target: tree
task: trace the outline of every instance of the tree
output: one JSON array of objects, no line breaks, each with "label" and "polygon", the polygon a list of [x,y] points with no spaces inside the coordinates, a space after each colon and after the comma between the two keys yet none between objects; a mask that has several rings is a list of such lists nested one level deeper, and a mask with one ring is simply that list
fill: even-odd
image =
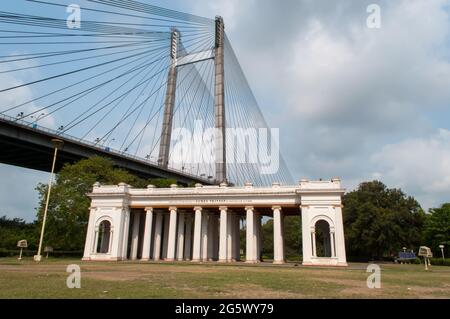
[{"label": "tree", "polygon": [[439,247],[442,243],[445,247],[445,255],[448,256],[450,255],[450,203],[445,203],[439,208],[434,208],[430,209],[425,221],[424,234],[427,245],[431,248],[436,256],[440,256],[441,252]]},{"label": "tree", "polygon": [[422,239],[422,229],[425,218],[425,214],[419,204],[414,198],[407,196],[399,189],[390,189],[377,180],[360,184],[357,190],[345,194],[343,199],[344,209],[344,225],[347,250],[347,254],[352,257],[374,258],[378,259],[395,254],[403,247],[411,248],[417,251]]},{"label": "tree", "polygon": [[[301,219],[297,216],[285,216],[284,221],[284,237],[285,257],[287,258],[291,257],[292,258],[297,259],[301,253]],[[263,254],[264,255],[270,258],[273,258],[273,243],[274,245],[273,236],[273,219],[269,219],[267,222],[262,225]]]},{"label": "tree", "polygon": [[[99,182],[102,184],[116,184],[123,182],[131,185],[135,187],[146,187],[147,184],[154,182],[157,186],[166,185],[166,183],[175,183],[175,181],[164,181],[160,179],[149,181],[139,178],[122,169],[114,167],[113,162],[105,158],[96,156],[88,159],[84,159],[74,164],[65,164],[61,171],[57,174],[55,184],[52,188],[51,198],[49,204],[44,242],[55,249],[62,250],[83,250],[89,212],[90,200],[86,194],[90,192],[94,183]],[[47,191],[47,184],[39,184],[36,189],[38,190],[40,199],[40,206],[37,213],[38,223],[41,226]]]},{"label": "tree", "polygon": [[29,245],[28,249],[34,249],[36,246],[35,242],[38,237],[36,225],[35,223],[27,223],[24,219],[16,218],[10,219],[5,216],[0,217],[0,248],[2,249],[13,250],[17,249],[17,243],[19,240],[26,239]]}]

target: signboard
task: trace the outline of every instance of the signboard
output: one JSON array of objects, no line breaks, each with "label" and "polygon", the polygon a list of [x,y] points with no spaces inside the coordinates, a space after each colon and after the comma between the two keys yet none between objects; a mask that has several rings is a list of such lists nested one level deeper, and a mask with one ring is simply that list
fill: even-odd
[{"label": "signboard", "polygon": [[18,258],[19,262],[22,258],[22,254],[23,248],[27,248],[28,247],[27,242],[27,240],[19,240],[17,243],[17,247],[21,248],[20,249],[20,254]]},{"label": "signboard", "polygon": [[399,252],[399,259],[415,259],[416,257],[415,253],[413,252]]},{"label": "signboard", "polygon": [[20,240],[19,242],[18,240],[17,247],[22,248],[26,248],[28,247],[27,242],[27,240]]},{"label": "signboard", "polygon": [[49,246],[47,246],[44,248],[44,252],[53,252],[53,247]]},{"label": "signboard", "polygon": [[418,255],[422,257],[430,258],[434,256],[433,255],[430,248],[425,246],[420,246]]}]

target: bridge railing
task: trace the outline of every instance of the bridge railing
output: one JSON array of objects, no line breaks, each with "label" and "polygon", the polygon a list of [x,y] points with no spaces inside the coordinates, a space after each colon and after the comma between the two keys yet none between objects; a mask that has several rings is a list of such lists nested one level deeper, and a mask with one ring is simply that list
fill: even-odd
[{"label": "bridge railing", "polygon": [[[9,116],[5,114],[0,114],[0,119],[14,124],[15,125],[19,126],[39,132],[46,133],[65,140],[88,146],[95,149],[117,155],[121,157],[129,159],[140,162],[146,165],[150,165],[156,168],[160,168],[159,167],[156,162],[149,160],[139,156],[129,154],[122,151],[87,140],[76,137],[62,132],[58,130],[51,129],[37,124],[36,121],[30,122],[25,120],[21,118],[17,118]],[[188,173],[186,171],[173,168],[168,168],[167,171],[190,177],[194,179],[201,180],[207,183],[211,183],[211,180],[203,178],[203,177]]]}]

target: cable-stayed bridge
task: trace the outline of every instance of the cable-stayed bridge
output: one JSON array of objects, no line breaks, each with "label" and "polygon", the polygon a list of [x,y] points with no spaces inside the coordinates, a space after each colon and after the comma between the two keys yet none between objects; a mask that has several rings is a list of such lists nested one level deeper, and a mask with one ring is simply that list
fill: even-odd
[{"label": "cable-stayed bridge", "polygon": [[129,0],[85,0],[79,8],[70,5],[71,1],[29,0],[0,4],[0,162],[40,170],[51,170],[52,138],[56,137],[65,141],[58,160],[58,166],[94,155],[110,157],[117,165],[144,177],[161,177],[174,178],[182,182],[218,183],[225,181],[240,185],[248,181],[258,185],[267,185],[273,182],[290,183],[292,178],[280,153],[276,132],[270,129],[261,112],[227,36],[222,18],[211,19],[159,7],[148,3]]}]

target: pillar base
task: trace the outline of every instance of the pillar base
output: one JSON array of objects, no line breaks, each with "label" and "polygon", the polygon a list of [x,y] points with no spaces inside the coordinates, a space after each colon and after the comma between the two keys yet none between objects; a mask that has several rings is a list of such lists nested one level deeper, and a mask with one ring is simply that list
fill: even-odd
[{"label": "pillar base", "polygon": [[245,263],[254,264],[258,263],[260,261],[252,260],[246,260]]},{"label": "pillar base", "polygon": [[225,259],[219,259],[218,262],[220,263],[224,263],[229,262]]},{"label": "pillar base", "polygon": [[201,262],[201,260],[199,259],[192,259],[191,262]]},{"label": "pillar base", "polygon": [[163,261],[172,262],[176,261],[175,260],[174,258],[167,258]]},{"label": "pillar base", "polygon": [[285,264],[285,261],[284,260],[281,260],[277,261],[273,261],[273,264]]},{"label": "pillar base", "polygon": [[146,262],[150,261],[150,258],[141,258],[140,261],[145,261]]}]

